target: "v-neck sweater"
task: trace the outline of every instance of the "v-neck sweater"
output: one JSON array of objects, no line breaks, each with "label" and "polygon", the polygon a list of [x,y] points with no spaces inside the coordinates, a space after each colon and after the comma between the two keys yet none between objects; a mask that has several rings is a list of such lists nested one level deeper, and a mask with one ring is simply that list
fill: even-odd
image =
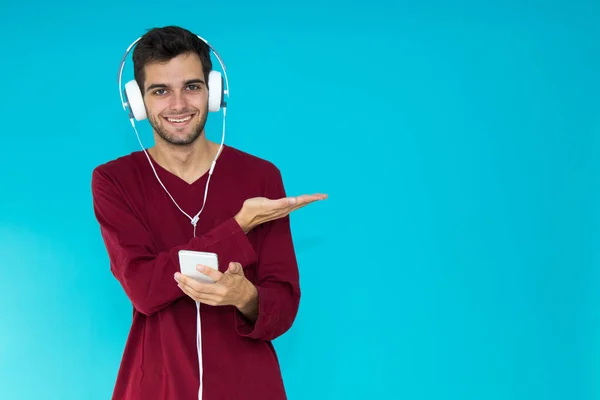
[{"label": "v-neck sweater", "polygon": [[[110,262],[110,269],[132,304],[132,321],[115,384],[113,400],[192,400],[197,398],[199,383],[199,366],[196,348],[196,303],[177,286],[174,275],[179,269],[178,250],[217,252],[220,272],[226,271],[230,262],[241,262],[246,277],[256,286],[258,293],[258,319],[252,324],[234,306],[212,306],[201,304],[203,377],[203,400],[241,399],[274,400],[286,398],[279,362],[272,341],[289,330],[297,314],[300,298],[299,274],[291,233],[289,216],[262,224],[245,234],[234,218],[245,200],[252,197],[280,198],[286,196],[281,174],[278,168],[270,162],[229,146],[224,146],[211,178],[205,207],[200,216],[195,238],[191,222],[175,205],[156,178],[145,153],[138,151],[100,165],[92,173],[93,206]],[[150,157],[159,178],[181,208],[190,216],[196,215],[202,205],[208,172],[190,184],[163,168]]]}]

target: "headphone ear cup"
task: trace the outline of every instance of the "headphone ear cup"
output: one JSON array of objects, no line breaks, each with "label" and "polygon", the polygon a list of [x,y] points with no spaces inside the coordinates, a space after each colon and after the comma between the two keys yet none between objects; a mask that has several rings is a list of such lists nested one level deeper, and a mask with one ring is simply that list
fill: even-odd
[{"label": "headphone ear cup", "polygon": [[125,84],[125,90],[126,100],[128,104],[130,111],[130,117],[133,116],[138,122],[147,118],[147,117],[142,94],[135,80],[131,80]]},{"label": "headphone ear cup", "polygon": [[209,94],[208,103],[208,107],[210,112],[218,112],[221,107],[223,99],[223,81],[220,72],[212,70],[209,74],[208,84]]}]

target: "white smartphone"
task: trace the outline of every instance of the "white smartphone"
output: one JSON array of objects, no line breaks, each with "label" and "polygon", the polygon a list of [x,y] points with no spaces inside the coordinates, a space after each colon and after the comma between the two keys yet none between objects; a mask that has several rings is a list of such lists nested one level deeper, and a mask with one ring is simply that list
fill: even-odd
[{"label": "white smartphone", "polygon": [[214,283],[214,280],[197,270],[196,268],[199,264],[207,266],[218,271],[218,259],[217,254],[208,252],[202,252],[186,250],[180,250],[178,253],[179,256],[180,268],[181,273],[196,280],[207,283]]}]

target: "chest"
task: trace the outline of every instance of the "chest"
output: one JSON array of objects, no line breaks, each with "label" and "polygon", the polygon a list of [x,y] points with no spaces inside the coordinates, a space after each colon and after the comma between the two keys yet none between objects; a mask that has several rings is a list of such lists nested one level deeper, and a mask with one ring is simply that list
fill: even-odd
[{"label": "chest", "polygon": [[[147,228],[151,231],[157,251],[164,251],[176,246],[188,243],[194,236],[194,227],[190,221],[198,214],[198,220],[195,231],[195,236],[202,236],[221,223],[237,214],[246,199],[251,197],[262,196],[260,185],[256,182],[240,180],[236,174],[225,172],[219,174],[215,173],[210,179],[206,176],[191,184],[172,178],[162,180],[164,189],[157,180],[149,180],[144,183],[141,195],[143,196],[138,213],[144,217]],[[249,238],[253,235],[251,231]]]}]

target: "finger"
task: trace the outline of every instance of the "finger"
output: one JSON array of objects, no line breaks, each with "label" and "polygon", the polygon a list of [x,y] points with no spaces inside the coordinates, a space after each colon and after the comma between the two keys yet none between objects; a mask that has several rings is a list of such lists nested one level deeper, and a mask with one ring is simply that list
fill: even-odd
[{"label": "finger", "polygon": [[293,210],[299,207],[315,201],[322,200],[328,197],[327,195],[323,194],[316,194],[310,195],[304,194],[306,195],[294,196],[289,196],[277,199],[267,199],[265,204],[268,208],[273,209],[282,209]]},{"label": "finger", "polygon": [[182,292],[190,297],[195,300],[198,300],[199,295],[198,294],[198,293],[192,291],[189,286],[186,285],[181,283],[178,283],[178,287],[182,290]]},{"label": "finger", "polygon": [[298,196],[298,201],[294,208],[296,209],[301,208],[309,204],[326,199],[329,196],[320,194],[316,194],[314,195],[304,195]]},{"label": "finger", "polygon": [[213,283],[206,283],[200,282],[188,276],[181,274],[177,273],[175,279],[182,288],[186,288],[189,292],[196,295],[204,293],[205,294],[219,294],[222,290]]},{"label": "finger", "polygon": [[236,262],[230,262],[230,263],[226,272],[226,273],[230,273],[238,275],[244,276],[243,269],[242,265],[240,263]]},{"label": "finger", "polygon": [[310,204],[315,201],[308,201],[302,200],[292,207],[287,210],[288,215],[289,214]]},{"label": "finger", "polygon": [[223,305],[223,301],[222,297],[210,295],[204,295],[194,300],[196,300],[201,303],[212,306],[216,306]]},{"label": "finger", "polygon": [[217,270],[204,265],[197,265],[196,269],[200,272],[204,274],[216,282],[219,281],[222,277],[223,273]]},{"label": "finger", "polygon": [[305,194],[300,196],[292,197],[286,197],[280,200],[286,200],[287,202],[284,209],[287,212],[291,212],[307,205],[314,202],[326,199],[329,196],[321,194],[317,194],[309,195]]},{"label": "finger", "polygon": [[266,206],[270,209],[283,209],[287,207],[295,205],[297,202],[297,198],[295,197],[282,197],[284,198],[274,199],[267,199],[265,203]]},{"label": "finger", "polygon": [[306,194],[298,196],[298,204],[306,204],[326,199],[328,196],[325,194],[313,194],[311,195]]},{"label": "finger", "polygon": [[213,294],[199,293],[192,290],[191,291],[189,287],[179,284],[180,289],[188,296],[194,300],[208,305],[216,305],[220,304],[222,300],[222,296],[214,295]]}]

